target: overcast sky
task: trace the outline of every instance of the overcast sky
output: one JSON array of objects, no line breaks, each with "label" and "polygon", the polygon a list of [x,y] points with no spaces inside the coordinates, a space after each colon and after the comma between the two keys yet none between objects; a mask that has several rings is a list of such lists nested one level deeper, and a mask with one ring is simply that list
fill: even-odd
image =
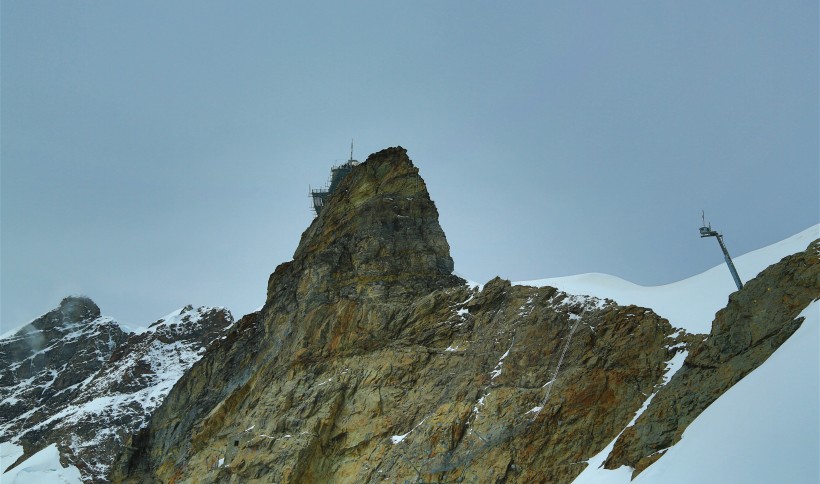
[{"label": "overcast sky", "polygon": [[817,1],[685,1],[388,2],[156,1],[124,2],[2,1],[1,191],[2,195],[2,332],[20,325],[56,306],[66,294],[88,294],[104,313],[134,326],[145,325],[186,304],[227,306],[238,317],[264,304],[267,277],[278,264],[291,259],[301,234],[312,218],[306,191],[326,181],[330,166],[347,158],[352,137],[358,160],[385,147],[402,145],[420,169],[439,210],[458,274],[482,283],[496,275],[517,280],[603,271],[646,286],[673,282],[723,263],[716,241],[698,238],[701,208],[736,256],[772,243],[817,223],[820,218],[818,143],[818,9]]}]

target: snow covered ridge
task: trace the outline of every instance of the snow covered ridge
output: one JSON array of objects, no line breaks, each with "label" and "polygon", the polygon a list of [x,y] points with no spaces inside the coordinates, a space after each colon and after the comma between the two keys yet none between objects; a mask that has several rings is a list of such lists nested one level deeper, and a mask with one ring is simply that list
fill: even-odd
[{"label": "snow covered ridge", "polygon": [[127,333],[114,319],[99,316],[99,309],[89,298],[66,298],[59,307],[0,341],[0,440],[24,446],[28,456],[54,443],[68,461],[76,465],[87,481],[100,482],[105,481],[109,465],[129,435],[143,426],[177,381],[203,354],[209,343],[224,336],[234,321],[230,313],[224,308],[186,306],[164,317],[141,331]]},{"label": "snow covered ridge", "polygon": [[[673,326],[680,327],[691,333],[709,333],[716,312],[725,306],[729,295],[737,290],[725,263],[694,276],[668,285],[648,287],[635,284],[611,275],[595,273],[517,282],[512,284],[540,287],[551,286],[570,294],[582,294],[612,300],[622,305],[635,305],[650,308],[659,315],[668,319]],[[820,237],[820,223],[784,240],[732,259],[743,282],[748,281],[770,265],[789,255],[804,251],[809,244]]]},{"label": "snow covered ridge", "polygon": [[[588,462],[589,466],[574,482],[578,484],[680,483],[701,482],[820,482],[818,468],[820,415],[820,361],[817,332],[820,325],[820,303],[816,300],[802,311],[803,324],[770,358],[716,400],[686,429],[680,442],[661,452],[665,455],[632,481],[633,469],[627,467],[611,470],[603,469],[602,464],[612,450],[615,441]],[[675,283],[654,287],[643,287],[613,276],[602,274],[587,274],[514,283],[519,285],[552,286],[569,293],[589,295],[613,300],[622,305],[631,304],[649,308],[690,333],[710,334],[716,313],[727,305],[728,296],[737,290],[726,265],[722,264],[705,272]],[[820,225],[815,225],[785,240],[735,258],[734,262],[744,283],[787,256],[802,252],[820,237]],[[684,355],[680,356],[665,378],[666,383],[681,365]],[[630,424],[634,423],[652,400],[652,394]]]},{"label": "snow covered ridge", "polygon": [[[820,434],[820,349],[818,332],[820,327],[820,289],[815,286],[814,298],[795,318],[796,322],[802,321],[797,330],[767,359],[708,406],[684,431],[680,441],[655,453],[663,456],[632,480],[634,469],[625,466],[611,470],[603,469],[602,464],[613,447],[614,442],[597,456],[588,461],[589,466],[573,481],[577,484],[680,483],[701,482],[737,482],[758,483],[781,482],[820,482]],[[816,242],[820,234],[815,226],[789,239],[738,258],[747,273],[764,268],[783,257],[809,249],[800,268],[820,260],[820,251]],[[699,283],[708,284],[715,290],[714,269],[685,281],[661,288],[677,289],[692,313],[702,312],[695,294],[685,292]],[[656,307],[663,308],[668,301],[661,299]],[[637,294],[648,299],[651,294]],[[765,319],[775,317],[771,311]],[[726,267],[716,267],[727,273]],[[686,308],[682,305],[678,309],[683,312]],[[734,291],[731,287],[724,295]]]},{"label": "snow covered ridge", "polygon": [[815,301],[802,311],[803,324],[770,358],[731,388],[712,404],[686,429],[680,442],[667,450],[664,456],[631,481],[631,470],[624,467],[609,471],[600,467],[611,446],[589,461],[589,466],[575,479],[574,484],[680,484],[701,482],[706,483],[773,483],[777,482],[800,483],[820,482],[818,459],[820,455],[820,440],[817,435],[820,423],[820,301]]},{"label": "snow covered ridge", "polygon": [[[7,484],[23,484],[27,483],[50,484],[78,484],[82,482],[79,469],[72,465],[64,468],[60,462],[60,454],[56,444],[51,444],[33,455],[17,466],[2,475],[2,483]],[[7,465],[11,465],[17,458],[23,455],[22,447],[8,443],[0,444],[3,461],[2,468],[4,472]]]}]

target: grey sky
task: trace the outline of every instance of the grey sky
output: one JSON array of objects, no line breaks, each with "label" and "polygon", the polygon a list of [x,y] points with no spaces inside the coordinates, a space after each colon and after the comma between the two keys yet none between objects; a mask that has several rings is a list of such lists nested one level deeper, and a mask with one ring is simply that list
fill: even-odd
[{"label": "grey sky", "polygon": [[290,259],[301,234],[311,221],[306,189],[324,183],[333,162],[345,160],[353,137],[357,159],[388,146],[403,145],[427,181],[460,274],[481,283],[496,275],[515,280],[603,271],[645,285],[673,282],[723,262],[716,242],[697,237],[702,208],[736,256],[792,235],[820,220],[818,149],[818,5],[816,1],[558,2],[241,2],[52,2],[3,0],[1,12],[2,300],[1,331],[18,326],[56,306],[63,295],[83,293],[95,300],[106,315],[140,326],[186,304],[227,306],[239,317],[264,303],[267,277],[277,264]]}]

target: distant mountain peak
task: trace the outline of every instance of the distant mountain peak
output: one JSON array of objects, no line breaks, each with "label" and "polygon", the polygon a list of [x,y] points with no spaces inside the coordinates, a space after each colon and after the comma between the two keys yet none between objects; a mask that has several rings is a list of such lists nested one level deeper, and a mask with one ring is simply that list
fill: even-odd
[{"label": "distant mountain peak", "polygon": [[24,446],[25,458],[56,442],[62,455],[79,468],[86,478],[99,482],[105,481],[109,466],[127,435],[139,429],[185,371],[200,359],[206,347],[224,334],[233,323],[233,317],[226,309],[186,306],[161,319],[140,333],[124,332],[114,319],[100,315],[100,308],[87,296],[70,296],[62,300],[57,308],[36,319],[11,336],[0,340],[0,438]]},{"label": "distant mountain peak", "polygon": [[100,309],[88,296],[69,296],[60,301],[59,309],[64,318],[71,320],[76,320],[100,317]]}]

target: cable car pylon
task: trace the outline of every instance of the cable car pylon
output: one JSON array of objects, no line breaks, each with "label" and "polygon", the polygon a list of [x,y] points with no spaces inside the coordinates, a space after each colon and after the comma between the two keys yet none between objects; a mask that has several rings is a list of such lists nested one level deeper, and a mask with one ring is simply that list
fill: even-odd
[{"label": "cable car pylon", "polygon": [[743,285],[723,240],[723,236],[719,233],[711,228],[711,224],[707,224],[705,221],[705,215],[702,210],[702,221],[703,225],[699,228],[701,238],[710,237],[716,237],[724,255],[724,258],[733,278],[738,290],[742,289]]}]

